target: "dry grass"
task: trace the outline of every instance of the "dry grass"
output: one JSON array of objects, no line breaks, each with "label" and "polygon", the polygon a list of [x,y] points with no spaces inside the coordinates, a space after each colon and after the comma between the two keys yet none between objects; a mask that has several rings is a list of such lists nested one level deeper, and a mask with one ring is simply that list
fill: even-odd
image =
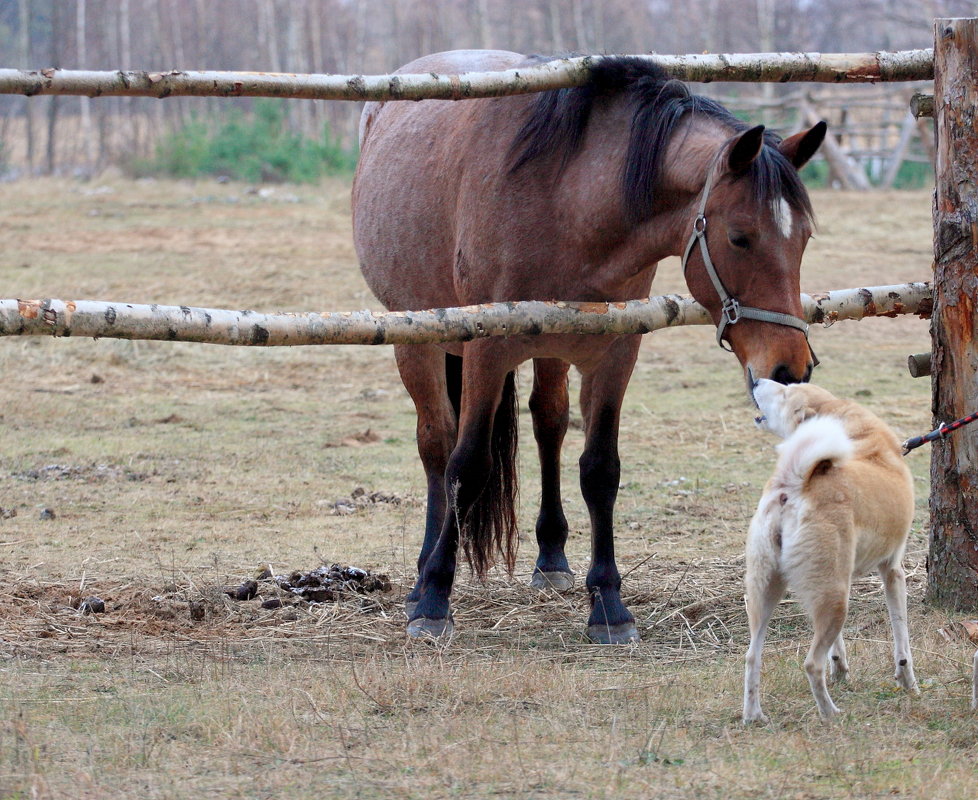
[{"label": "dry grass", "polygon": [[[848,625],[854,681],[835,694],[846,715],[830,730],[819,724],[801,667],[809,629],[793,604],[783,603],[773,627],[763,682],[770,727],[744,731],[738,722],[746,623],[742,600],[742,549],[746,525],[772,461],[771,442],[755,432],[733,359],[716,348],[708,329],[682,329],[649,336],[625,403],[617,538],[626,594],[644,639],[632,648],[600,648],[582,642],[587,600],[580,588],[564,596],[531,593],[532,541],[526,540],[513,578],[494,572],[484,585],[463,574],[455,596],[457,636],[447,647],[405,641],[400,604],[412,577],[423,517],[421,472],[415,458],[413,410],[398,382],[389,350],[358,347],[267,351],[115,341],[7,340],[0,343],[1,507],[18,513],[0,522],[0,798],[241,796],[490,797],[973,797],[978,718],[967,711],[968,646],[937,632],[953,620],[922,603],[926,541],[927,455],[913,456],[919,508],[910,549],[912,634],[923,697],[908,700],[889,681],[889,631],[877,581],[857,584]],[[253,195],[242,185],[40,181],[0,186],[0,282],[3,296],[56,296],[287,310],[375,307],[357,272],[349,235],[348,186],[338,182]],[[821,228],[806,257],[805,290],[927,278],[931,256],[927,193],[862,196],[816,195]],[[814,333],[820,383],[873,407],[906,436],[929,427],[929,386],[906,376],[905,355],[929,347],[926,322],[904,319],[845,323]],[[394,592],[271,611],[222,593],[270,563],[275,573],[312,567],[335,560],[391,574]],[[571,429],[565,459],[571,561],[579,575],[588,568],[587,516],[573,478],[582,432]],[[538,486],[524,423],[522,525],[531,533]],[[336,513],[357,487],[401,498]],[[71,603],[93,594],[107,601],[105,614],[83,615]],[[678,265],[665,264],[657,284],[661,292],[681,289]]]}]

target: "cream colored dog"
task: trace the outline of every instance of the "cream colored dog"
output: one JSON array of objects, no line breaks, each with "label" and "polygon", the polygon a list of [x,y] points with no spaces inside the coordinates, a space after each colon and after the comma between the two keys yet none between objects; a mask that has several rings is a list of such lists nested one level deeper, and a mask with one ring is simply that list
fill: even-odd
[{"label": "cream colored dog", "polygon": [[789,587],[813,621],[814,637],[804,665],[819,712],[824,720],[839,712],[828,693],[826,682],[827,662],[833,679],[845,679],[849,668],[841,632],[845,620],[852,577],[875,569],[881,574],[894,640],[895,679],[909,692],[918,693],[909,645],[906,604],[906,582],[902,562],[914,506],[912,477],[902,458],[900,442],[890,428],[869,411],[811,384],[784,385],[761,379],[754,389],[754,398],[761,412],[759,426],[786,439],[778,446],[779,458],[750,525],[746,556],[746,592],[751,641],[746,657],[743,723],[766,722],[759,700],[761,656],[768,620]]}]

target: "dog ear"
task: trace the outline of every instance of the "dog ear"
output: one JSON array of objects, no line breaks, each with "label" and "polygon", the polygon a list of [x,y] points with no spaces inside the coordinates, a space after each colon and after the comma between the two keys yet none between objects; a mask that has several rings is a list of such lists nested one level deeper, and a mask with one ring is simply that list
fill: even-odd
[{"label": "dog ear", "polygon": [[792,412],[792,421],[795,428],[796,428],[804,422],[816,416],[818,412],[811,404],[803,403],[800,405],[795,407]]}]

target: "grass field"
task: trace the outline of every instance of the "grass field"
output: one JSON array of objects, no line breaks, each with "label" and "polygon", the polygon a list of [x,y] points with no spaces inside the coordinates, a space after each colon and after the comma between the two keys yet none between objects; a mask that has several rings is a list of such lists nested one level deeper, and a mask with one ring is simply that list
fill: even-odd
[{"label": "grass field", "polygon": [[[261,350],[102,340],[5,339],[0,349],[0,706],[0,798],[330,797],[697,798],[975,797],[978,715],[968,711],[970,644],[941,634],[956,618],[923,604],[929,454],[912,455],[919,505],[908,554],[912,642],[923,696],[909,699],[891,683],[889,627],[878,581],[857,583],[846,629],[854,678],[834,695],[845,714],[832,728],[819,723],[801,666],[810,633],[796,606],[786,601],[775,618],[762,683],[770,726],[746,730],[739,723],[746,622],[742,598],[742,552],[747,523],[773,461],[773,441],[756,431],[735,359],[715,346],[711,328],[684,328],[648,336],[624,406],[617,543],[627,600],[644,640],[632,647],[601,648],[583,642],[587,600],[581,587],[566,595],[539,595],[526,586],[535,553],[531,537],[538,487],[528,415],[523,418],[521,525],[527,533],[514,577],[494,572],[484,585],[463,572],[455,596],[457,635],[447,647],[406,641],[400,607],[412,579],[423,520],[423,476],[415,455],[413,407],[400,386],[389,348],[350,347]],[[0,296],[168,303],[275,311],[378,307],[359,276],[350,237],[347,183],[255,191],[241,184],[46,180],[0,185]],[[929,193],[815,194],[820,229],[805,258],[805,291],[928,279],[932,259]],[[907,318],[847,322],[813,332],[818,383],[870,406],[906,437],[930,428],[930,382],[909,378],[905,355],[929,349],[928,322]],[[271,610],[223,594],[269,565],[276,574],[335,561],[390,575],[392,592]],[[571,566],[583,577],[588,559],[587,517],[574,474],[583,439],[575,409],[564,458]],[[677,263],[661,268],[656,291],[683,291]],[[105,613],[84,615],[72,606],[92,594],[105,600]],[[360,488],[380,502],[344,504]]]}]

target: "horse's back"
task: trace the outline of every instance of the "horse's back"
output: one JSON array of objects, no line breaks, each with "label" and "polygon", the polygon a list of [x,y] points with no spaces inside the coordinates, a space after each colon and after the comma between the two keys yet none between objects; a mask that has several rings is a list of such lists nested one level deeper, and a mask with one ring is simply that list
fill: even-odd
[{"label": "horse's back", "polygon": [[[505,171],[504,164],[512,136],[520,123],[517,109],[527,101],[523,97],[505,105],[506,113],[494,113],[491,100],[367,103],[360,121],[361,152],[353,187],[354,237],[361,268],[371,289],[388,308],[397,309],[458,305],[461,299],[455,279],[459,202],[463,183],[473,170],[494,175]],[[453,51],[425,56],[400,68],[397,73],[458,73],[507,69],[526,62],[526,56],[506,51]]]},{"label": "horse's back", "polygon": [[[423,56],[395,70],[393,74],[423,74],[427,73],[446,74],[460,74],[465,72],[506,70],[525,62],[527,57],[514,52],[497,50],[453,50]],[[364,107],[361,117],[359,129],[359,145],[362,150],[373,121],[386,102],[367,102]],[[395,103],[392,105],[404,105],[404,103]]]}]

